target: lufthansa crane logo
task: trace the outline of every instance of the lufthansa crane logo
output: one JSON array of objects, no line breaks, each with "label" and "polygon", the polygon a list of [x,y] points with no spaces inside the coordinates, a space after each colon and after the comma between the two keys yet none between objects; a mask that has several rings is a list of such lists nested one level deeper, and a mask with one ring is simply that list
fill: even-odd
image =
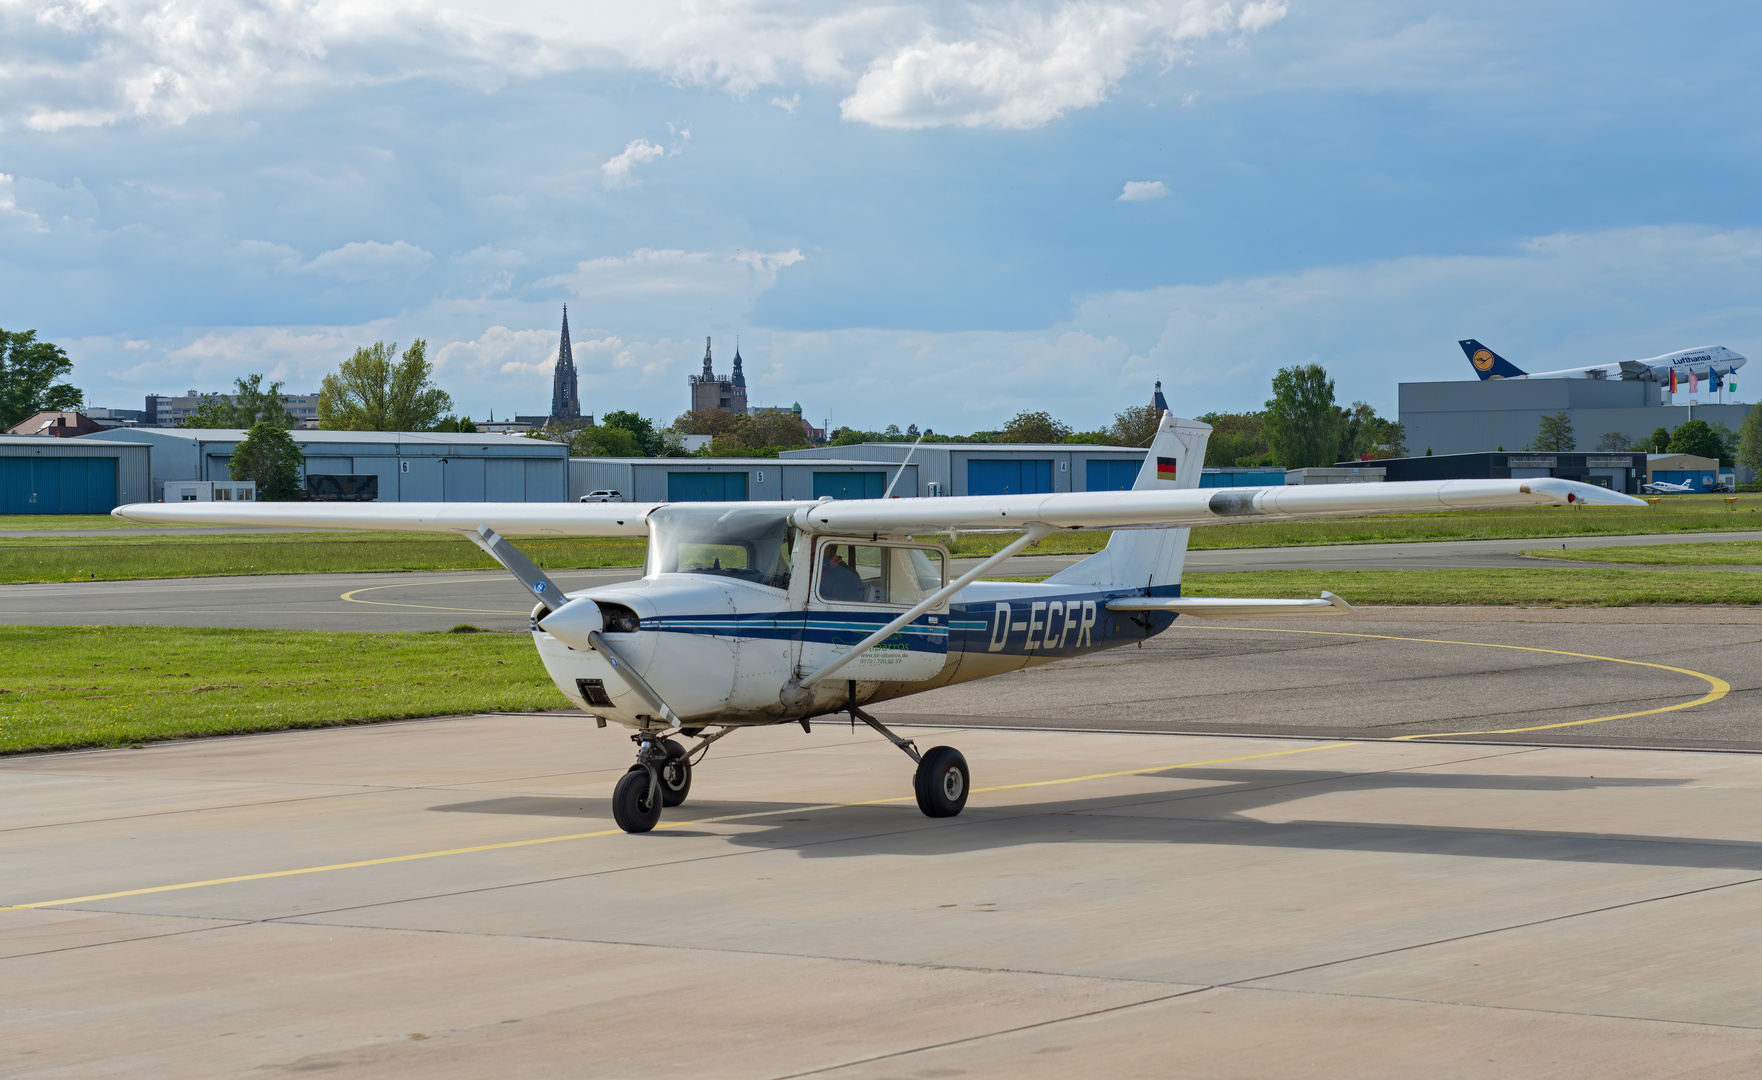
[{"label": "lufthansa crane logo", "polygon": [[1471,360],[1475,368],[1480,371],[1489,371],[1493,367],[1495,359],[1493,354],[1488,350],[1483,348],[1474,353]]}]

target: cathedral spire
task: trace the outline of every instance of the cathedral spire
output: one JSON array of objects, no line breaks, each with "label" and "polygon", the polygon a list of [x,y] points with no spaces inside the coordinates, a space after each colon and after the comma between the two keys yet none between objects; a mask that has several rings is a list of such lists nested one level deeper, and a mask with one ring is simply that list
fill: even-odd
[{"label": "cathedral spire", "polygon": [[746,384],[742,368],[742,359],[739,348],[739,339],[737,334],[737,347],[733,362],[732,386],[744,388]]},{"label": "cathedral spire", "polygon": [[550,415],[554,419],[580,419],[581,413],[578,391],[578,378],[572,354],[572,347],[565,304],[563,308],[563,317],[558,356],[553,375],[553,398]]}]

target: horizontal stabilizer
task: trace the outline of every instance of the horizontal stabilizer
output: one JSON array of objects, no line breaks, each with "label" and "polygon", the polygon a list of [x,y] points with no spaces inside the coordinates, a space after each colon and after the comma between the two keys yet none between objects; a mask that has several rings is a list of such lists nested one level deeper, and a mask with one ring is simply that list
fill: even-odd
[{"label": "horizontal stabilizer", "polygon": [[1159,611],[1206,619],[1241,619],[1347,613],[1357,610],[1337,595],[1324,591],[1317,600],[1162,597],[1121,597],[1105,603],[1107,610],[1116,612]]}]

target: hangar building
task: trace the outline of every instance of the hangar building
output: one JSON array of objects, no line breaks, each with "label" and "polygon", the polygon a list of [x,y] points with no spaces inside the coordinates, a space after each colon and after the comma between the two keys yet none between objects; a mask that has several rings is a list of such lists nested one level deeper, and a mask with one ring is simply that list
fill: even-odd
[{"label": "hangar building", "polygon": [[[1647,482],[1648,454],[1642,453],[1495,453],[1450,454],[1377,460],[1374,464],[1384,470],[1387,481],[1466,479],[1518,479],[1542,477],[1558,477],[1600,486],[1631,495],[1637,495],[1641,484]],[[1358,463],[1342,462],[1343,467]]]},{"label": "hangar building", "polygon": [[1516,452],[1536,439],[1541,416],[1567,411],[1580,450],[1595,446],[1605,434],[1617,433],[1641,441],[1661,426],[1672,430],[1692,418],[1726,425],[1736,432],[1752,407],[1744,404],[1662,404],[1659,383],[1639,380],[1529,379],[1408,383],[1399,384],[1399,417],[1408,451],[1421,455],[1429,448],[1436,457],[1503,449]]},{"label": "hangar building", "polygon": [[150,447],[139,440],[88,443],[83,439],[67,439],[38,436],[0,436],[0,514],[104,514],[121,504],[148,500],[151,496]]},{"label": "hangar building", "polygon": [[[554,502],[568,499],[568,447],[561,443],[509,435],[477,434],[295,430],[288,432],[304,454],[306,477],[371,477],[378,501],[517,502]],[[232,451],[247,433],[236,429],[142,428],[100,432],[57,442],[79,444],[110,442],[146,443],[151,446],[151,486],[144,496],[145,501],[161,499],[166,480],[226,480]]]},{"label": "hangar building", "polygon": [[[910,457],[916,468],[917,491],[903,486],[895,493],[904,496],[983,495],[1131,489],[1146,456],[1143,448],[1079,444],[927,443],[920,443]],[[783,451],[781,460],[788,462],[841,459],[872,462],[902,462],[913,445],[905,442],[870,442],[861,444]]]},{"label": "hangar building", "polygon": [[[629,502],[776,500],[809,501],[827,496],[840,499],[881,498],[902,466],[873,460],[757,458],[683,458],[574,458],[570,460],[570,497],[576,500],[595,490],[616,490]],[[894,494],[911,496],[918,487],[918,462],[903,465],[904,476]]]}]

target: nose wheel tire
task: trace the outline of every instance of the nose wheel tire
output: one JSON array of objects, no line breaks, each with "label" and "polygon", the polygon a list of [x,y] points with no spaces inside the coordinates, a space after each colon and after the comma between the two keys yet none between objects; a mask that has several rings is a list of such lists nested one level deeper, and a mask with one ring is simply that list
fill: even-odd
[{"label": "nose wheel tire", "polygon": [[936,746],[922,755],[915,777],[914,786],[917,802],[922,812],[930,818],[957,816],[965,806],[970,788],[970,774],[966,760],[960,752],[950,747]]},{"label": "nose wheel tire", "polygon": [[685,802],[690,790],[692,779],[692,771],[686,748],[676,741],[669,739],[663,742],[668,755],[667,761],[660,766],[661,794],[662,807],[677,807]]},{"label": "nose wheel tire", "polygon": [[652,830],[660,820],[662,799],[650,799],[651,778],[647,769],[639,766],[623,775],[615,786],[612,802],[614,820],[621,829],[630,833],[643,833]]}]

